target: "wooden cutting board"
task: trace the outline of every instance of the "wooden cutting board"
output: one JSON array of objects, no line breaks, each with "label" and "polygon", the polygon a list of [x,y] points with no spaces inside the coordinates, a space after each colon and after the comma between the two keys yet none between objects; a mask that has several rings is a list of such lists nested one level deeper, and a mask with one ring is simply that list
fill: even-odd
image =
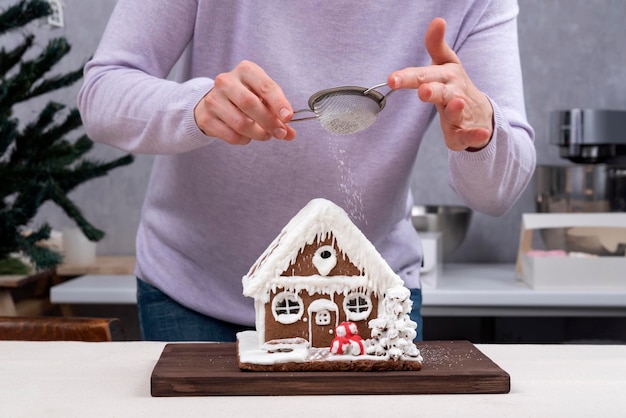
[{"label": "wooden cutting board", "polygon": [[179,343],[166,345],[153,371],[151,378],[151,396],[174,396],[289,395],[414,394],[508,393],[510,389],[510,376],[471,343],[467,341],[431,341],[417,344],[424,358],[424,365],[421,371],[369,372],[264,372],[242,371],[238,367],[235,343]]}]

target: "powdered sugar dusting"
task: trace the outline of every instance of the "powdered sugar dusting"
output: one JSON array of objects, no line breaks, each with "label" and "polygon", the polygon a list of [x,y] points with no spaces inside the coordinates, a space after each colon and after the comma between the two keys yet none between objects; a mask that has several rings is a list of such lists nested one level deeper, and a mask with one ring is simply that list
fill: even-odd
[{"label": "powdered sugar dusting", "polygon": [[374,123],[381,106],[375,101],[369,97],[357,92],[349,91],[345,92],[338,92],[325,95],[314,105],[314,111],[318,116],[318,120],[324,129],[330,132],[338,134],[352,134],[364,130]]},{"label": "powdered sugar dusting", "polygon": [[348,161],[346,157],[346,150],[339,141],[329,141],[329,147],[331,154],[336,161],[339,172],[339,180],[338,187],[345,197],[344,210],[349,214],[351,219],[355,222],[363,225],[367,225],[367,221],[364,215],[363,208],[362,193],[355,179]]},{"label": "powdered sugar dusting", "polygon": [[355,111],[325,112],[319,115],[318,119],[321,125],[327,130],[333,133],[340,134],[352,134],[364,130],[373,124],[376,119],[376,115],[368,111]]}]

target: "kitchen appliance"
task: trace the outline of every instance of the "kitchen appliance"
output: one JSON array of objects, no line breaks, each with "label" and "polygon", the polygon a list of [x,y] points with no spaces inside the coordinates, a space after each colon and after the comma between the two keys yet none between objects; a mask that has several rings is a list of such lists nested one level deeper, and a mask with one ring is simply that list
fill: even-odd
[{"label": "kitchen appliance", "polygon": [[626,164],[626,111],[589,109],[571,109],[562,111],[556,111],[551,113],[551,135],[550,142],[558,146],[561,157],[568,159],[575,163],[590,164],[602,163],[613,164]]},{"label": "kitchen appliance", "polygon": [[[626,110],[582,109],[578,108],[552,112],[550,122],[550,143],[557,146],[561,157],[573,163],[566,165],[539,165],[535,173],[536,199],[536,212],[553,213],[588,212],[626,212]],[[547,249],[564,249],[570,251],[567,243],[568,239],[565,228],[542,229],[541,235]]]}]

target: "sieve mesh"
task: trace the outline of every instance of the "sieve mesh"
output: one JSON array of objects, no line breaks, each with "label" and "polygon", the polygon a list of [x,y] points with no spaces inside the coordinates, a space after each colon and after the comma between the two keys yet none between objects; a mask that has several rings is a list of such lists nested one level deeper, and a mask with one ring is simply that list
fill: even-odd
[{"label": "sieve mesh", "polygon": [[358,132],[367,128],[373,124],[377,117],[380,107],[379,103],[361,92],[349,91],[337,91],[322,96],[313,104],[313,110],[317,116],[319,122],[323,128],[330,132],[338,134],[350,134]]},{"label": "sieve mesh", "polygon": [[305,112],[315,113],[315,116],[291,119],[290,123],[316,119],[324,129],[332,133],[341,134],[352,134],[364,130],[374,123],[379,112],[385,107],[386,99],[395,90],[391,90],[385,95],[374,89],[385,86],[386,82],[369,88],[350,86],[335,87],[320,91],[311,96],[309,100],[309,108],[298,110],[294,114]]}]

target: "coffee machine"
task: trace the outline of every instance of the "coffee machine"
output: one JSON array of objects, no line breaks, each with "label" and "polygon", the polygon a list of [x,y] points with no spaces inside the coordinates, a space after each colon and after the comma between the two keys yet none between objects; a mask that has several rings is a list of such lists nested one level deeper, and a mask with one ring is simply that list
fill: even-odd
[{"label": "coffee machine", "polygon": [[551,133],[550,142],[559,147],[560,156],[575,163],[586,164],[626,164],[626,111],[589,109],[572,109],[568,110],[551,112]]},{"label": "coffee machine", "polygon": [[537,212],[626,212],[626,111],[618,110],[586,109],[577,108],[552,112],[550,123],[550,143],[559,147],[559,156],[575,164],[551,165],[538,166],[535,175],[536,197]]}]

